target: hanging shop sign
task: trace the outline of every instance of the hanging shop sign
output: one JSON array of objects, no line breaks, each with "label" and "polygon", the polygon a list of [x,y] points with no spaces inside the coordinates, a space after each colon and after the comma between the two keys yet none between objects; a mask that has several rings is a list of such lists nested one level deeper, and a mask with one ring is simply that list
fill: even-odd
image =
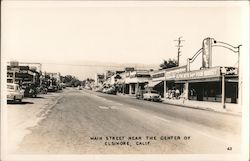
[{"label": "hanging shop sign", "polygon": [[219,77],[221,75],[220,71],[220,67],[213,67],[215,68],[210,68],[201,70],[191,71],[192,72],[178,73],[176,74],[175,77],[176,80],[184,80],[197,79],[208,78]]},{"label": "hanging shop sign", "polygon": [[152,75],[152,78],[155,79],[160,78],[164,78],[165,74],[165,71],[161,72],[160,72]]},{"label": "hanging shop sign", "polygon": [[182,67],[173,68],[162,70],[160,70],[156,72],[153,75],[152,73],[152,77],[153,81],[157,81],[170,80],[175,79],[175,76],[177,73],[186,72],[186,66],[182,66]]},{"label": "hanging shop sign", "polygon": [[184,66],[184,67],[176,69],[177,70],[170,71],[166,71],[165,74],[165,80],[168,80],[175,79],[175,75],[178,73],[186,72],[186,66]]},{"label": "hanging shop sign", "polygon": [[210,68],[212,65],[212,40],[211,38],[207,38],[203,40],[202,45],[202,67],[205,68]]}]

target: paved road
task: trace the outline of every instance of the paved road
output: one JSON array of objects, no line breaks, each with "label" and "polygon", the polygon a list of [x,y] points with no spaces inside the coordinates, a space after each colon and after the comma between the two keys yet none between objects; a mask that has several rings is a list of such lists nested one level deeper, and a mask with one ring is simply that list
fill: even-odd
[{"label": "paved road", "polygon": [[153,102],[140,100],[125,96],[117,96],[98,93],[87,90],[66,89],[58,98],[57,104],[55,104],[41,121],[35,126],[29,128],[30,133],[25,136],[19,145],[18,153],[24,154],[112,154],[132,154],[136,153],[140,154],[149,153],[165,154],[194,153],[200,154],[215,153],[236,153],[240,151],[241,121],[241,117],[219,113],[176,106]]}]

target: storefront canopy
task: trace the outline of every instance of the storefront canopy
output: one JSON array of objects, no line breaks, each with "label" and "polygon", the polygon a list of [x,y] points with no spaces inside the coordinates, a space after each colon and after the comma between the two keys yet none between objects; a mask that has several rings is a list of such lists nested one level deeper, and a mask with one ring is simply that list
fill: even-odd
[{"label": "storefront canopy", "polygon": [[200,79],[186,80],[178,80],[174,82],[176,83],[184,83],[188,82],[189,83],[204,82],[215,82],[220,81],[220,77],[215,77],[217,78],[210,78]]},{"label": "storefront canopy", "polygon": [[154,82],[150,82],[146,85],[144,86],[149,87],[153,87],[162,82],[163,81],[152,81]]}]

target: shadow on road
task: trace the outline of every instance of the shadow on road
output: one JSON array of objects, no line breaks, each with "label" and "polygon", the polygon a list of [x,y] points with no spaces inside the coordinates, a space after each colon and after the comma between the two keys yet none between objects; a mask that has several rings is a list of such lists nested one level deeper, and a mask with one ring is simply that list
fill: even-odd
[{"label": "shadow on road", "polygon": [[38,99],[46,99],[46,98],[39,96],[35,97],[33,97],[31,98]]},{"label": "shadow on road", "polygon": [[9,105],[13,105],[16,104],[14,105],[19,104],[21,105],[26,104],[35,104],[32,102],[24,101],[20,102],[8,101],[7,100],[7,104]]}]

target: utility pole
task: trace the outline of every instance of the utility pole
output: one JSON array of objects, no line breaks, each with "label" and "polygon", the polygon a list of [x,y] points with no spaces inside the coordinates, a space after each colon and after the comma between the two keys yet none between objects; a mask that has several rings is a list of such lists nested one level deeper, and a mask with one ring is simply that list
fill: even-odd
[{"label": "utility pole", "polygon": [[178,38],[178,40],[175,40],[173,41],[177,41],[178,44],[175,46],[178,48],[177,57],[177,66],[179,66],[179,59],[181,55],[180,52],[181,54],[181,49],[180,51],[181,47],[184,47],[180,44],[184,41],[186,40],[181,40],[182,36]]}]

